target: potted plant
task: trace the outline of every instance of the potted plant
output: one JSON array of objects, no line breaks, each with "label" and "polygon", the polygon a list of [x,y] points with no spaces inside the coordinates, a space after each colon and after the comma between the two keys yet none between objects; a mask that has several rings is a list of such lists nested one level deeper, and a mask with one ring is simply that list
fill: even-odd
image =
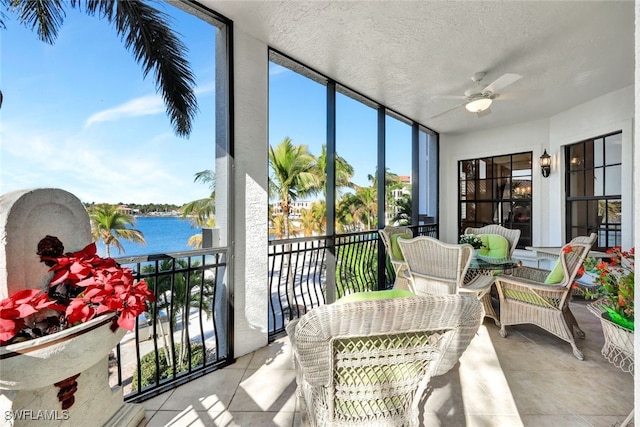
[{"label": "potted plant", "polygon": [[585,290],[585,298],[597,300],[589,305],[590,311],[600,317],[605,338],[605,344],[601,353],[614,365],[628,372],[633,371],[633,361],[634,349],[633,344],[634,322],[634,247],[629,251],[624,251],[619,247],[615,247],[607,251],[611,260],[598,262],[592,258],[585,259],[583,269],[593,276],[598,287],[595,291]]},{"label": "potted plant", "polygon": [[[100,352],[87,352],[87,346],[107,346],[107,353],[117,344],[127,330],[133,330],[136,317],[147,310],[147,303],[153,301],[154,297],[144,280],[135,281],[131,269],[122,267],[111,258],[102,258],[97,255],[95,243],[90,244],[80,251],[65,254],[62,242],[54,236],[47,236],[39,242],[37,252],[42,262],[49,266],[52,276],[46,289],[23,289],[15,292],[0,302],[0,356],[3,366],[0,382],[0,388],[11,389],[36,388],[68,378],[96,362],[91,357],[101,358],[105,356]],[[24,355],[28,358],[29,369],[20,369]],[[91,336],[84,336],[87,331],[92,331]],[[50,358],[53,353],[62,357]]]},{"label": "potted plant", "polygon": [[484,245],[480,237],[476,235],[470,234],[464,234],[459,237],[459,244],[469,244],[474,248],[473,254],[473,258],[477,257],[479,249],[485,246]]}]

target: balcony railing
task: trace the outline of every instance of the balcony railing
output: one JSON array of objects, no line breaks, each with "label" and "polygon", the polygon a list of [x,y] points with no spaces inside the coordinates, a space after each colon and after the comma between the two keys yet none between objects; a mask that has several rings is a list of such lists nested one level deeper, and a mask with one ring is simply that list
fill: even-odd
[{"label": "balcony railing", "polygon": [[230,363],[229,354],[227,318],[229,309],[227,289],[224,282],[227,254],[226,249],[217,248],[176,253],[120,258],[115,259],[122,265],[132,267],[135,279],[144,279],[157,298],[146,315],[137,317],[135,330],[126,334],[115,350],[115,362],[110,368],[110,384],[123,386],[126,401],[140,401],[161,393],[226,365]]},{"label": "balcony railing", "polygon": [[[328,282],[326,277],[327,257],[331,242],[328,236],[269,241],[269,339],[271,340],[283,333],[288,322],[299,317],[313,308],[326,303]],[[335,298],[356,292],[379,290],[377,275],[379,236],[376,231],[343,234],[335,237]],[[412,227],[415,235],[438,236],[438,225],[434,224]],[[391,288],[395,280],[394,272],[387,257],[385,268],[385,282],[381,288]]]},{"label": "balcony railing", "polygon": [[[111,386],[122,385],[126,401],[143,401],[231,363],[229,352],[229,292],[226,286],[227,248],[217,248],[164,254],[116,258],[120,265],[132,267],[135,279],[145,279],[156,298],[147,315],[138,317],[134,331],[127,333],[114,352],[109,375]],[[287,322],[327,302],[327,282],[335,287],[335,299],[354,292],[378,290],[377,270],[379,241],[378,233],[372,231],[339,235],[331,241],[327,236],[269,241],[269,340],[283,333]],[[414,227],[414,234],[438,237],[437,225]],[[387,258],[383,288],[391,288],[395,280],[393,270]],[[335,259],[335,280],[327,281],[327,259]],[[335,257],[328,257],[330,248],[335,248]]]}]

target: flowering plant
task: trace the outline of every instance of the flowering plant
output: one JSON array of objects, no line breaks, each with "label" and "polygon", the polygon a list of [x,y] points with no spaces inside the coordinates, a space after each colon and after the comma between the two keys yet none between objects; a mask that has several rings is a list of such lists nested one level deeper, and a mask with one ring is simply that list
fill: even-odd
[{"label": "flowering plant", "polygon": [[483,247],[484,247],[484,245],[481,240],[479,236],[471,234],[462,234],[464,235],[460,235],[459,244],[469,244],[475,249],[479,249]]},{"label": "flowering plant", "polygon": [[79,252],[63,254],[63,245],[56,237],[46,236],[38,245],[37,253],[53,274],[47,290],[35,289],[20,290],[0,302],[0,345],[4,345],[49,335],[75,325],[86,322],[104,313],[116,313],[112,328],[115,332],[118,326],[128,330],[133,330],[136,317],[147,309],[147,302],[154,301],[154,296],[149,290],[144,279],[135,283],[131,268],[121,267],[113,258],[102,258],[97,255],[95,243],[92,243]]},{"label": "flowering plant", "polygon": [[584,262],[585,270],[594,272],[595,280],[600,286],[595,292],[585,291],[586,298],[598,298],[601,303],[601,307],[606,311],[613,322],[628,329],[634,330],[634,261],[635,249],[633,248],[628,252],[622,251],[620,247],[614,247],[606,252],[611,255],[610,262],[598,262],[593,258],[587,258]]}]

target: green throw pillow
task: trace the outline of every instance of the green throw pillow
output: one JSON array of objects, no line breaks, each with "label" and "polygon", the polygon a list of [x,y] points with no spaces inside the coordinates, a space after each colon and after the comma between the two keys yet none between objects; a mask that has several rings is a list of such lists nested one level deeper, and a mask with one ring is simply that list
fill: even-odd
[{"label": "green throw pillow", "polygon": [[556,284],[562,282],[564,279],[564,272],[562,266],[561,260],[562,259],[558,258],[553,268],[546,278],[544,284]]},{"label": "green throw pillow", "polygon": [[398,260],[404,260],[403,254],[397,241],[400,238],[407,238],[407,235],[403,233],[397,233],[390,236],[391,244],[391,249],[393,257],[393,259]]},{"label": "green throw pillow", "polygon": [[374,300],[387,299],[409,297],[413,297],[416,295],[408,290],[398,289],[392,289],[390,290],[374,291],[362,292],[358,292],[351,294],[345,296],[339,299],[334,303],[338,304],[361,301]]},{"label": "green throw pillow", "polygon": [[487,257],[496,258],[503,258],[509,256],[509,243],[507,239],[500,235],[494,234],[481,234],[479,236],[484,246],[478,250],[478,255]]}]

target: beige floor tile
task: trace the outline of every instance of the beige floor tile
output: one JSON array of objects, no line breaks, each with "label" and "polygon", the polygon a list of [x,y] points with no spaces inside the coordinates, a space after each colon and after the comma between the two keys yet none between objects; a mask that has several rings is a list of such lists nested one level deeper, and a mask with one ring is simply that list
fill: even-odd
[{"label": "beige floor tile", "polygon": [[[575,358],[569,344],[533,325],[508,326],[509,335],[503,339],[491,318],[485,321],[458,364],[447,374],[433,379],[421,402],[421,421],[424,426],[468,427],[473,426],[502,427],[534,426],[549,427],[582,426],[611,427],[622,422],[633,406],[633,377],[608,363],[600,353],[604,340],[599,319],[588,311],[584,300],[572,301],[572,311],[587,336],[585,340],[578,339],[577,344],[586,357],[583,362]],[[251,354],[239,357],[234,365],[212,373],[143,403],[147,414],[140,427],[181,426],[286,426],[307,427],[308,421],[303,402],[297,401],[295,394],[295,374],[291,360],[291,350],[289,338],[285,336]]]},{"label": "beige floor tile", "polygon": [[295,390],[296,386],[295,379],[295,374],[293,370],[278,370],[266,368],[262,368],[258,370],[247,369],[244,376],[241,381],[236,393],[228,407],[230,411],[279,411],[294,412],[296,404]]},{"label": "beige floor tile", "polygon": [[176,410],[180,411],[188,409],[192,409],[196,411],[223,411],[227,409],[238,387],[239,382],[244,374],[244,370],[226,368],[211,373],[205,376],[185,384],[179,387],[162,406],[160,410]]}]

